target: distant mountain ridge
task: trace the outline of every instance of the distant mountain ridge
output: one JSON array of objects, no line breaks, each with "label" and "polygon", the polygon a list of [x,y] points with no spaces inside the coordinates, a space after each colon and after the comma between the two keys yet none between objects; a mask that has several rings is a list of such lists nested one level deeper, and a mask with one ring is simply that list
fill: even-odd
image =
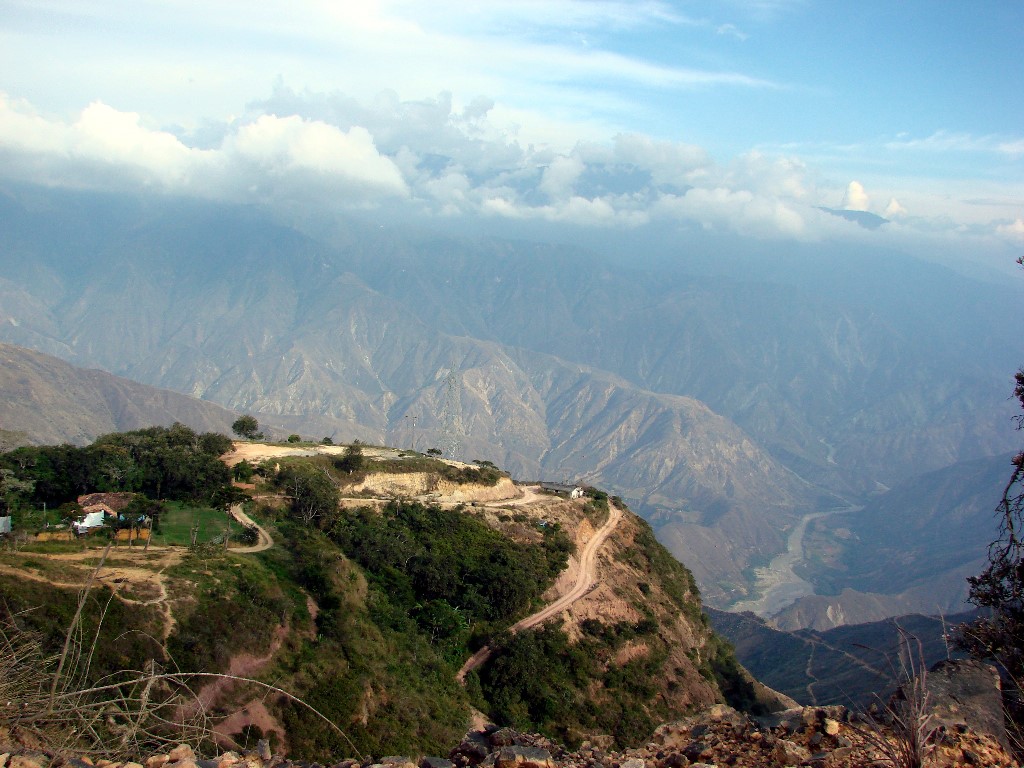
[{"label": "distant mountain ridge", "polygon": [[750,613],[730,613],[708,608],[708,614],[715,629],[731,642],[742,664],[764,683],[807,706],[834,704],[868,706],[893,685],[898,662],[901,631],[921,642],[921,651],[927,666],[951,657],[964,658],[949,646],[945,637],[950,628],[968,620],[973,613],[952,614],[943,618],[918,614],[820,631],[809,629],[789,632],[776,629]]},{"label": "distant mountain ridge", "polygon": [[[568,247],[480,238],[459,240],[348,220],[334,233],[313,236],[275,225],[253,210],[178,201],[11,188],[0,199],[0,215],[11,224],[0,233],[0,339],[259,415],[307,436],[454,448],[460,458],[490,458],[520,477],[570,478],[606,486],[631,502],[696,573],[710,602],[723,605],[749,589],[751,565],[768,561],[801,515],[893,485],[903,476],[1013,449],[1004,390],[1015,336],[1004,319],[1020,296],[1015,287],[975,283],[940,268],[877,255],[815,254],[799,248],[768,263],[732,256],[719,260],[686,254],[627,267],[620,261]],[[907,285],[924,287],[908,301]]]},{"label": "distant mountain ridge", "polygon": [[87,444],[102,434],[180,422],[198,431],[214,431],[230,434],[230,426],[237,414],[213,403],[199,400],[171,391],[147,386],[100,371],[77,368],[59,359],[13,345],[0,342],[0,429],[24,433],[30,441],[39,444]]}]

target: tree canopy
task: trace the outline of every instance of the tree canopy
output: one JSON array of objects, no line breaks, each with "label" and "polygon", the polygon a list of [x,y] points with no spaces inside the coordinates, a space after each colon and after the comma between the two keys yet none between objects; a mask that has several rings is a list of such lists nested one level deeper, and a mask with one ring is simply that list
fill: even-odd
[{"label": "tree canopy", "polygon": [[236,419],[232,424],[232,429],[236,435],[245,439],[257,439],[263,436],[259,431],[259,424],[257,419],[251,415],[246,414]]},{"label": "tree canopy", "polygon": [[[66,444],[55,446],[24,446],[0,455],[0,468],[3,472],[6,502],[11,503],[57,506],[76,500],[79,495],[92,492],[138,492],[154,499],[199,500],[208,498],[217,489],[231,482],[231,473],[219,457],[231,449],[231,439],[216,433],[199,433],[178,422],[169,428],[160,426],[101,436],[91,445],[82,448]],[[18,490],[16,499],[10,490]],[[29,491],[25,483],[33,485]]]}]

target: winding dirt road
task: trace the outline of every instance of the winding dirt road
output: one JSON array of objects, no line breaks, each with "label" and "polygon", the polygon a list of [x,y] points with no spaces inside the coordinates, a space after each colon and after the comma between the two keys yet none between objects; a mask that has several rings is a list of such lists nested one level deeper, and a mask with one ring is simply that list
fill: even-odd
[{"label": "winding dirt road", "polygon": [[[559,614],[588,593],[596,581],[596,567],[597,555],[601,547],[617,526],[622,517],[622,510],[609,502],[609,518],[599,530],[587,541],[579,558],[575,583],[572,589],[564,595],[533,614],[522,619],[510,628],[510,632],[514,633],[534,627]],[[459,671],[456,677],[459,682],[464,684],[466,674],[482,666],[493,653],[491,646],[484,646],[468,659]]]},{"label": "winding dirt road", "polygon": [[253,527],[257,530],[258,540],[256,544],[250,546],[240,547],[230,547],[229,551],[233,553],[254,553],[264,551],[272,547],[274,543],[272,537],[243,511],[241,504],[237,504],[231,507],[230,514],[238,522],[247,527]]}]

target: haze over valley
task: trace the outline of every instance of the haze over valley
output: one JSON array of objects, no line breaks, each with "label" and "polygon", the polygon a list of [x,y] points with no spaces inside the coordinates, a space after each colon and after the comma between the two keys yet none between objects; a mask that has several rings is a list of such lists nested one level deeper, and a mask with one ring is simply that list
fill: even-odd
[{"label": "haze over valley", "polygon": [[[519,479],[579,482],[621,496],[693,572],[709,605],[754,608],[784,628],[828,628],[905,613],[959,610],[995,530],[992,515],[1009,455],[1020,447],[1010,395],[1019,365],[1024,281],[1014,263],[1024,248],[1023,123],[1016,79],[1023,21],[1017,4],[836,8],[804,3],[583,2],[450,4],[268,4],[242,12],[230,2],[203,10],[163,0],[127,11],[114,3],[14,3],[0,23],[0,326],[4,439],[79,442],[150,419],[224,431],[235,414],[252,413],[271,434],[441,450],[450,458],[490,460]],[[885,35],[863,22],[877,12],[887,18]]]},{"label": "haze over valley", "polygon": [[[3,203],[4,230],[0,339],[258,416],[270,427],[315,438],[441,448],[457,458],[493,460],[520,478],[582,481],[617,493],[652,522],[660,538],[694,571],[709,602],[721,606],[753,596],[756,568],[786,548],[790,532],[805,516],[886,498],[914,477],[996,455],[993,472],[975,482],[969,524],[984,541],[993,482],[1015,441],[1005,373],[1014,369],[1013,326],[1003,322],[1020,306],[1017,283],[984,282],[898,254],[874,257],[784,248],[773,280],[751,268],[750,259],[725,251],[704,257],[647,267],[571,246],[491,238],[463,239],[349,219],[342,238],[319,240],[238,207],[10,187]],[[884,614],[961,606],[963,578],[984,554],[976,547],[962,560],[943,560],[952,576],[911,598],[892,600]],[[889,519],[924,520],[929,496],[905,492]],[[912,568],[855,588],[897,594],[915,586]],[[849,565],[842,572],[800,571],[826,592],[855,585]],[[876,524],[856,529],[852,541],[871,551]],[[828,516],[811,525],[826,549],[828,525],[842,516]]]}]

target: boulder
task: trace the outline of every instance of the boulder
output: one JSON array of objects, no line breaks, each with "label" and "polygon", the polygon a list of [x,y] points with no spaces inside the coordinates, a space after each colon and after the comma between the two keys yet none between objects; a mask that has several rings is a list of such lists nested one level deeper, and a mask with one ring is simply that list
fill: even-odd
[{"label": "boulder", "polygon": [[516,745],[502,748],[497,754],[495,764],[496,768],[556,768],[556,764],[550,752],[543,748]]},{"label": "boulder", "polygon": [[169,762],[177,762],[185,760],[195,760],[195,754],[193,748],[187,744],[179,744],[170,751],[168,755]]},{"label": "boulder", "polygon": [[449,756],[453,761],[460,764],[479,765],[489,754],[489,747],[486,736],[479,732],[471,732],[466,735],[458,746],[453,749]]},{"label": "boulder", "polygon": [[791,741],[780,739],[775,745],[772,755],[776,765],[780,768],[785,768],[788,766],[797,766],[810,759],[811,753],[806,747]]},{"label": "boulder", "polygon": [[930,670],[927,677],[927,692],[929,709],[934,719],[933,725],[953,730],[962,725],[971,731],[987,735],[994,739],[1005,749],[1010,748],[1004,724],[1002,695],[999,674],[995,667],[975,660],[941,661]]}]

